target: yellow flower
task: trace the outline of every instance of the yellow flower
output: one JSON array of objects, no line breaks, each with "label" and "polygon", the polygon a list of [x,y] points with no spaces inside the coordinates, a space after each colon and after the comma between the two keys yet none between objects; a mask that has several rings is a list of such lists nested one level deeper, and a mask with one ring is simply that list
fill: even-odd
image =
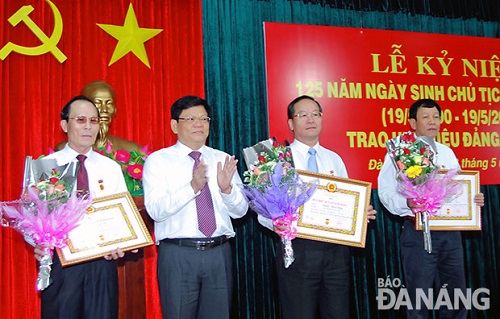
[{"label": "yellow flower", "polygon": [[414,165],[414,166],[409,167],[406,171],[407,176],[410,178],[415,178],[421,174],[422,172],[422,167],[418,165]]}]

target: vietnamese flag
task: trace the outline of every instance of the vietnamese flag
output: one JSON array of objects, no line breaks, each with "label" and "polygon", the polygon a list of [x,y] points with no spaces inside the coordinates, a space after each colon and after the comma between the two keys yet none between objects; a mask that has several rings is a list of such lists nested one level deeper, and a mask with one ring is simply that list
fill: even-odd
[{"label": "vietnamese flag", "polygon": [[[36,157],[46,153],[65,137],[59,125],[61,108],[70,98],[78,94],[85,84],[94,80],[104,80],[116,90],[117,115],[110,127],[110,133],[148,147],[152,151],[172,145],[177,138],[170,130],[170,106],[179,97],[189,94],[204,96],[201,0],[170,1],[158,0],[141,1],[137,0],[17,0],[1,2],[0,10],[0,58],[2,123],[1,128],[2,155],[0,159],[2,182],[0,202],[20,198],[24,159],[28,154]],[[0,227],[0,269],[2,276],[0,283],[0,310],[4,319],[40,318],[40,299],[35,287],[37,269],[32,249],[19,234],[7,228]],[[156,279],[156,246],[144,249],[144,275],[147,318],[161,318]],[[120,297],[141,310],[140,303],[130,298],[129,292],[120,287]],[[120,303],[120,318],[130,310]]]}]

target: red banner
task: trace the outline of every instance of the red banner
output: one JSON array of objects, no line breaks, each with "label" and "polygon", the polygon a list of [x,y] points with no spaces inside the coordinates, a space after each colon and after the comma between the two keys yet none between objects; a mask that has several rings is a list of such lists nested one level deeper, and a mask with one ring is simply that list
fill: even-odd
[{"label": "red banner", "polygon": [[500,184],[500,178],[500,57],[500,39],[421,33],[274,23],[264,24],[265,37],[266,61],[270,134],[281,140],[292,140],[293,136],[286,125],[287,117],[286,107],[295,97],[305,94],[313,97],[321,103],[324,113],[322,134],[319,142],[324,146],[335,151],[343,158],[351,178],[369,181],[376,187],[376,180],[386,152],[385,141],[409,130],[408,115],[409,106],[418,99],[429,98],[436,100],[442,108],[442,123],[438,141],[453,148],[463,169],[481,171],[481,184]]}]

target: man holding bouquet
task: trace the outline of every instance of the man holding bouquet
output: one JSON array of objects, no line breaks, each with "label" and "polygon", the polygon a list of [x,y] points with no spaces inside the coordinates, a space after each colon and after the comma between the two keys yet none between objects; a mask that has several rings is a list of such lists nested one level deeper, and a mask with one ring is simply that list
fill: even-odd
[{"label": "man holding bouquet", "polygon": [[[118,288],[116,263],[111,259],[116,259],[124,255],[121,250],[117,249],[104,258],[62,268],[60,261],[55,253],[51,273],[53,283],[41,292],[42,306],[42,319],[66,319],[71,318],[80,319],[118,319]],[[81,192],[89,192],[93,198],[121,193],[127,190],[120,166],[112,160],[92,150],[92,146],[96,139],[100,123],[99,111],[93,102],[84,96],[77,96],[70,100],[62,109],[60,125],[63,131],[67,134],[68,142],[63,149],[45,157],[47,159],[56,159],[59,166],[73,162],[80,161],[79,170],[86,170],[84,177],[78,177],[75,188]],[[36,259],[40,262],[44,255],[48,254],[48,248],[37,245],[34,250]]]},{"label": "man holding bouquet", "polygon": [[[311,240],[295,238],[292,242],[295,260],[287,269],[284,265],[283,255],[277,253],[276,260],[282,315],[285,319],[351,318],[349,314],[350,259],[350,248],[346,246]],[[290,145],[295,168],[347,178],[348,174],[342,159],[338,154],[321,146],[318,141],[322,128],[322,109],[320,104],[310,96],[303,95],[294,99],[288,106],[288,124],[294,135],[294,141]],[[282,225],[273,225],[272,221],[259,214],[258,219],[261,224],[279,234],[289,231],[290,226]],[[369,205],[367,215],[368,219],[375,219],[376,211]],[[276,251],[283,251],[281,240]]]},{"label": "man holding bouquet", "polygon": [[[401,235],[401,256],[405,279],[405,286],[411,299],[412,307],[407,308],[407,318],[428,318],[428,310],[423,302],[420,310],[416,308],[416,292],[418,287],[425,292],[433,289],[436,297],[440,288],[446,287],[449,297],[453,298],[455,289],[460,289],[465,295],[465,275],[462,242],[460,231],[431,231],[432,253],[428,253],[424,248],[424,241],[422,231],[415,230],[415,216],[413,212],[417,212],[425,205],[417,205],[413,199],[408,199],[398,192],[397,171],[388,153],[378,177],[378,191],[381,202],[392,214],[406,217]],[[409,123],[416,137],[420,136],[435,139],[439,132],[440,125],[441,107],[432,99],[421,99],[411,105],[409,112]],[[436,141],[437,169],[460,169],[459,163],[453,151],[448,147]],[[467,318],[467,313],[461,302],[461,309],[454,310],[443,307],[439,309],[440,318]],[[474,199],[475,204],[484,206],[484,194],[478,194]]]}]

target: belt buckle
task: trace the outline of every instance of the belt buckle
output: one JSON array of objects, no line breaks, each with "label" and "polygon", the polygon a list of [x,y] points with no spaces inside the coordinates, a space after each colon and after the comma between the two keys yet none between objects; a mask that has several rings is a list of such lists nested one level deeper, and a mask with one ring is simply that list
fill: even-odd
[{"label": "belt buckle", "polygon": [[196,242],[196,249],[199,250],[203,251],[211,247],[211,245],[213,242],[214,241],[208,242],[207,242],[200,241]]}]

